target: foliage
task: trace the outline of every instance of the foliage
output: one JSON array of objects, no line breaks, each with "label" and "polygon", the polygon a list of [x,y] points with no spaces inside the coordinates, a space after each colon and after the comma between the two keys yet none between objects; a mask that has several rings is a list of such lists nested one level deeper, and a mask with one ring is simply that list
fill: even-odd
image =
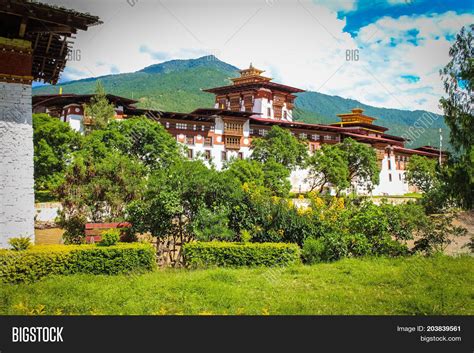
[{"label": "foliage", "polygon": [[350,138],[346,138],[338,147],[345,152],[348,168],[348,183],[356,183],[360,186],[365,186],[370,190],[379,183],[379,168],[377,164],[377,160],[376,153],[373,147],[356,141]]},{"label": "foliage", "polygon": [[[133,231],[141,233],[149,232],[154,236],[161,238],[171,236],[183,239],[194,236],[193,230],[200,228],[199,231],[201,236],[211,236],[212,228],[205,230],[199,227],[204,226],[210,226],[209,222],[222,229],[226,222],[222,218],[226,212],[224,208],[220,208],[222,214],[204,224],[204,215],[213,212],[230,200],[238,199],[240,189],[237,179],[225,177],[225,174],[205,166],[202,161],[192,160],[194,161],[183,160],[177,162],[166,169],[158,169],[149,177],[143,198],[131,204],[128,209],[129,220],[133,225]],[[219,233],[213,236],[220,237]]]},{"label": "foliage", "polygon": [[437,160],[428,158],[423,156],[413,155],[410,159],[407,166],[406,175],[406,179],[408,183],[415,186],[419,189],[424,193],[428,192],[434,188],[438,187],[440,180],[439,181],[440,176],[437,170]]},{"label": "foliage", "polygon": [[62,203],[62,208],[59,214],[59,225],[65,229],[64,238],[67,243],[80,243],[84,235],[84,226],[87,221],[94,222],[117,221],[123,220],[125,216],[125,207],[132,201],[138,199],[142,191],[145,174],[144,166],[137,160],[115,151],[111,151],[104,148],[105,152],[103,156],[97,156],[85,149],[77,153],[72,163],[68,167],[64,177],[64,181],[58,189],[57,194]]},{"label": "foliage", "polygon": [[100,246],[109,246],[116,245],[119,241],[121,236],[121,232],[120,229],[108,229],[110,230],[106,230],[101,233],[101,241],[97,244]]},{"label": "foliage", "polygon": [[270,161],[270,160],[281,164],[290,170],[292,170],[299,166],[302,166],[307,156],[307,148],[305,143],[300,141],[287,130],[273,125],[266,136],[252,140],[253,150],[252,159],[264,163]]},{"label": "foliage", "polygon": [[246,183],[254,186],[267,188],[272,193],[270,194],[282,197],[287,196],[291,188],[291,184],[289,180],[290,172],[283,165],[272,160],[262,163],[255,160],[247,159],[236,159],[228,164],[228,173],[233,177],[238,179],[242,184]]},{"label": "foliage", "polygon": [[445,183],[447,193],[457,201],[461,207],[471,209],[474,204],[474,114],[473,110],[474,102],[474,24],[462,28],[449,52],[451,60],[440,72],[442,76],[447,97],[440,100],[440,104],[444,111],[445,121],[450,129],[450,141],[457,154],[448,162],[448,170]]},{"label": "foliage", "polygon": [[289,179],[290,175],[290,171],[281,164],[275,161],[270,159],[262,166],[264,174],[264,183],[265,187],[271,190],[272,194],[281,197],[287,197],[291,188],[291,183]]},{"label": "foliage", "polygon": [[0,277],[2,281],[8,283],[32,282],[49,275],[84,273],[93,274],[115,274],[148,271],[156,267],[154,249],[150,244],[135,243],[133,244],[123,244],[106,247],[99,247],[95,245],[59,245],[37,246],[32,247],[28,250],[20,252],[6,251],[0,253]]},{"label": "foliage", "polygon": [[170,165],[181,156],[181,151],[179,146],[175,139],[168,133],[162,125],[144,116],[127,119],[123,121],[113,121],[109,123],[105,129],[94,132],[93,138],[103,142],[106,147],[118,150],[125,154],[135,157],[150,169],[164,168]]},{"label": "foliage", "polygon": [[339,191],[348,188],[350,185],[348,181],[349,177],[349,171],[345,152],[336,145],[323,144],[321,149],[317,150],[313,155],[309,157],[307,162],[308,174],[306,181],[310,183],[311,187],[311,191],[316,190],[321,193],[328,184],[332,185]]},{"label": "foliage", "polygon": [[474,86],[474,23],[466,27],[463,27],[456,37],[456,40],[450,49],[449,53],[451,60],[440,72],[442,76],[445,90],[448,96],[440,100],[440,104],[444,111],[445,121],[450,129],[451,139],[451,144],[459,151],[463,150],[467,152],[471,150],[474,144],[474,127],[472,123],[473,118],[474,94],[473,90]]},{"label": "foliage", "polygon": [[334,233],[328,233],[319,238],[309,238],[305,240],[302,252],[304,261],[309,264],[312,264],[320,262],[328,262],[338,260],[345,257],[358,257],[370,255],[372,252],[372,247],[367,237],[362,234],[346,235],[342,235]]},{"label": "foliage", "polygon": [[194,234],[197,240],[202,241],[218,240],[225,241],[225,240],[229,241],[233,240],[235,236],[228,226],[228,216],[229,212],[225,206],[219,206],[212,209],[204,208],[199,210],[192,225]]},{"label": "foliage", "polygon": [[450,214],[445,214],[431,215],[428,222],[424,225],[419,234],[420,238],[415,241],[415,245],[412,251],[419,251],[430,255],[439,252],[443,252],[452,241],[452,237],[463,236],[467,234],[467,229],[453,225],[453,221],[457,214],[452,213]]},{"label": "foliage", "polygon": [[31,243],[31,239],[28,237],[18,237],[14,238],[9,238],[8,243],[14,251],[20,251],[27,250],[32,245]]},{"label": "foliage", "polygon": [[95,91],[95,95],[91,98],[90,103],[84,105],[84,116],[91,118],[91,129],[102,129],[106,127],[110,120],[114,117],[115,113],[114,105],[109,102],[106,96],[105,90],[102,83],[99,79],[96,83]]},{"label": "foliage", "polygon": [[35,191],[46,190],[52,190],[62,180],[62,174],[71,158],[71,153],[79,148],[81,140],[81,136],[70,128],[68,124],[46,114],[33,114],[33,132],[34,154],[34,165]]},{"label": "foliage", "polygon": [[219,242],[195,242],[185,244],[184,249],[184,256],[186,265],[190,267],[204,267],[215,266],[226,267],[249,266],[286,266],[296,264],[300,262],[300,250],[298,246],[294,244],[276,243],[241,243]]}]

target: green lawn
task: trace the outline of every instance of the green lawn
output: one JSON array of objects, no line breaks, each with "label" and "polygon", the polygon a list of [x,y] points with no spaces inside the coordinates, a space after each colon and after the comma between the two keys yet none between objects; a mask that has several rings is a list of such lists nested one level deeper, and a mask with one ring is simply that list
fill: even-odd
[{"label": "green lawn", "polygon": [[137,275],[104,276],[82,275],[51,277],[33,284],[11,285],[0,284],[0,314],[192,314],[342,314],[413,314],[417,315],[434,314],[455,314],[474,315],[474,258],[466,256],[455,258],[440,256],[432,258],[368,259],[347,259],[334,263],[278,269],[261,268],[189,270],[158,270],[152,273]]}]

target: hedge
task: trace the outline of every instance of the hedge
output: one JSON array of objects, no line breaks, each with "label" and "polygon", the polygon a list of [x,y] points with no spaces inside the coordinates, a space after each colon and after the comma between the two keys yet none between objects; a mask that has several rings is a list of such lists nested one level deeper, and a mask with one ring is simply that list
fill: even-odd
[{"label": "hedge", "polygon": [[284,266],[294,264],[300,262],[300,249],[296,244],[280,243],[248,243],[216,242],[196,242],[188,243],[183,246],[183,250],[185,265],[189,267],[201,267],[214,266],[227,267],[250,266]]},{"label": "hedge", "polygon": [[156,268],[155,252],[151,244],[133,243],[125,243],[107,247],[100,247],[94,244],[86,245],[54,245],[34,246],[24,251],[16,251],[10,250],[0,251],[0,282],[11,283],[32,282],[49,275],[65,275],[78,273],[99,274],[104,274],[108,275],[148,271]]}]

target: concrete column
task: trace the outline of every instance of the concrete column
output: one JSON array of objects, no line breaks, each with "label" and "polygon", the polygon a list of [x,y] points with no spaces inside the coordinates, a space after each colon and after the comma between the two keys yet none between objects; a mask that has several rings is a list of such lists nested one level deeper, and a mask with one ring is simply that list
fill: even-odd
[{"label": "concrete column", "polygon": [[27,76],[31,71],[31,53],[28,47],[30,43],[17,40],[5,43],[5,39],[0,43],[5,49],[0,56],[0,205],[0,248],[9,247],[8,240],[14,237],[28,237],[34,242],[34,187],[33,150],[32,107],[31,77]]}]

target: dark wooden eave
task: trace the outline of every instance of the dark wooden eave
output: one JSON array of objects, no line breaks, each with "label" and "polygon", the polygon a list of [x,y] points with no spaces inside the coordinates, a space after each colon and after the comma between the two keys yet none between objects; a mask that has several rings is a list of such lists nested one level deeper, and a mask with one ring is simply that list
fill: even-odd
[{"label": "dark wooden eave", "polygon": [[87,30],[90,26],[102,24],[98,17],[57,6],[39,3],[34,1],[20,0],[0,0],[0,36],[12,39],[23,39],[31,42],[32,51],[32,75],[35,80],[56,84],[62,71],[65,67],[68,55],[72,48],[73,36],[78,30]]}]

